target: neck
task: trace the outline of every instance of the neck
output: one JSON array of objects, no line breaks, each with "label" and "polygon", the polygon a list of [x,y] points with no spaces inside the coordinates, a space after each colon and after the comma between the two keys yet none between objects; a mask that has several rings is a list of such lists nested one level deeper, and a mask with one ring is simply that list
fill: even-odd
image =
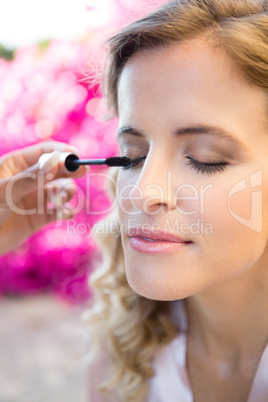
[{"label": "neck", "polygon": [[268,271],[266,267],[259,262],[254,267],[225,284],[211,290],[188,297],[185,301],[185,305],[188,323],[188,335],[206,355],[221,359],[235,360],[261,354],[268,341]]}]

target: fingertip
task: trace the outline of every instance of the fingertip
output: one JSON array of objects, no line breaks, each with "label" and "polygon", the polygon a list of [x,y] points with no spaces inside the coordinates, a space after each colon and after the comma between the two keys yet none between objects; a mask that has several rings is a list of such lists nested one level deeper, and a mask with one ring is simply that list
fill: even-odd
[{"label": "fingertip", "polygon": [[79,152],[77,148],[73,146],[69,145],[68,146],[68,151],[69,149],[71,153],[72,152],[78,156],[79,154]]}]

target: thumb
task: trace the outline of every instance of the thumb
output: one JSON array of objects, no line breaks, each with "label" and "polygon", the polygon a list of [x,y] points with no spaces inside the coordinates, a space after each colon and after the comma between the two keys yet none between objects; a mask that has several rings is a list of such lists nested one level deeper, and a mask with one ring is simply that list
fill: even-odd
[{"label": "thumb", "polygon": [[6,200],[7,203],[11,201],[17,202],[30,193],[39,189],[43,188],[45,184],[54,178],[57,173],[58,169],[58,164],[60,157],[60,151],[54,151],[49,156],[44,163],[37,163],[21,172],[15,175],[6,182],[5,190]]}]

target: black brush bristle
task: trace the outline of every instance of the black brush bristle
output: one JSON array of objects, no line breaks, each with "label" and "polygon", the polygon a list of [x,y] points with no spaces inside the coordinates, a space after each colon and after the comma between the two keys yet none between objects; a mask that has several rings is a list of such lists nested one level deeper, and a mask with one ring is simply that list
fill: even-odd
[{"label": "black brush bristle", "polygon": [[111,157],[107,158],[105,163],[109,166],[112,167],[126,167],[131,164],[131,162],[130,158],[126,157]]}]

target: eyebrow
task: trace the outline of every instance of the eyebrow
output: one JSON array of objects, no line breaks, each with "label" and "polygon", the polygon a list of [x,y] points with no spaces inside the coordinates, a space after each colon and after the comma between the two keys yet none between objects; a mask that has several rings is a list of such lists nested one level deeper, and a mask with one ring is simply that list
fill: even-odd
[{"label": "eyebrow", "polygon": [[[233,134],[222,128],[217,126],[206,125],[198,125],[183,127],[176,130],[172,133],[172,137],[181,137],[190,134],[205,134],[212,135],[215,137],[224,139],[228,141],[235,146],[239,147],[246,151],[249,151],[249,148],[240,141],[239,139],[235,138]],[[129,126],[122,126],[118,131],[117,136],[117,140],[119,140],[127,134],[143,138],[145,137],[145,134],[141,131],[133,127]]]}]

